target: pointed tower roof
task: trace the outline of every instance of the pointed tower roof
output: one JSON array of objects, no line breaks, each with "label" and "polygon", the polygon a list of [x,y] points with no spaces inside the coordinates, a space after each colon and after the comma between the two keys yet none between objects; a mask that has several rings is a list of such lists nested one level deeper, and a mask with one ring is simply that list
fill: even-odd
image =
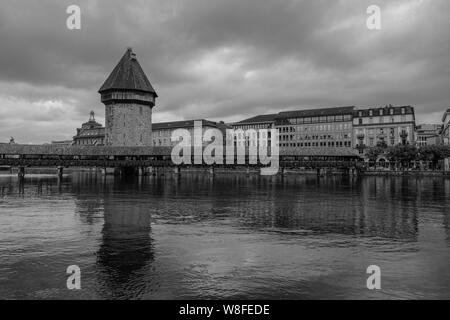
[{"label": "pointed tower roof", "polygon": [[128,48],[123,56],[99,90],[100,93],[110,90],[135,90],[144,92],[153,93],[157,97],[156,91],[155,91],[140,65],[132,48]]}]

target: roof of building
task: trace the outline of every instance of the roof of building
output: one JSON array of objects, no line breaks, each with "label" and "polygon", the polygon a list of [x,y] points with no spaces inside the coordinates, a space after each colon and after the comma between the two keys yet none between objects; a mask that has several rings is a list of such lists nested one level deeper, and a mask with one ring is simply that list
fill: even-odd
[{"label": "roof of building", "polygon": [[450,115],[450,109],[447,109],[444,114],[442,120],[442,122],[446,122],[445,121],[448,115]]},{"label": "roof of building", "polygon": [[268,114],[264,115],[260,115],[256,116],[240,121],[234,124],[258,123],[263,122],[273,122],[275,119],[277,115],[278,114]]},{"label": "roof of building", "polygon": [[154,95],[157,96],[156,92],[144,72],[131,48],[129,47],[121,59],[99,90],[99,93],[110,90],[134,90],[156,94]]},{"label": "roof of building", "polygon": [[[414,107],[410,106],[398,106],[386,105],[388,106],[380,107],[364,107],[358,108],[354,110],[354,115],[359,117],[360,113],[362,117],[370,117],[370,111],[380,110],[384,110],[383,115],[391,115],[390,111],[389,110],[393,109],[393,115],[398,115],[402,114],[402,110],[404,107],[405,111],[405,114],[414,114]],[[374,114],[371,116],[377,116],[380,114]]]},{"label": "roof of building", "polygon": [[442,124],[419,124],[421,125],[417,125],[416,128],[417,131],[437,131],[441,129],[442,128]]},{"label": "roof of building", "polygon": [[301,110],[281,112],[275,118],[300,118],[305,117],[326,116],[337,115],[352,114],[355,107],[353,106],[346,106],[344,107],[335,107],[329,108],[313,109]]},{"label": "roof of building", "polygon": [[153,123],[152,126],[152,131],[155,130],[170,129],[181,128],[185,128],[194,127],[194,121],[200,121],[202,122],[202,126],[206,126],[217,127],[217,123],[215,122],[203,119],[199,119],[197,120],[191,120],[175,121],[171,122]]}]

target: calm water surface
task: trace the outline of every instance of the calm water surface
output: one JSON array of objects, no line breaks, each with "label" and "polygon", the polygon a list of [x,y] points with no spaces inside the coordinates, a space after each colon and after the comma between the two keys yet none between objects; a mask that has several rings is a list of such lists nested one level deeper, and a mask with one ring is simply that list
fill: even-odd
[{"label": "calm water surface", "polygon": [[[7,299],[162,299],[201,298],[292,299],[429,298],[450,298],[450,180],[441,178],[372,177],[357,179],[335,177],[317,178],[313,176],[262,177],[233,174],[211,176],[207,174],[135,178],[128,179],[97,176],[87,173],[78,173],[58,181],[57,177],[28,175],[22,185],[15,176],[0,176],[0,298]],[[369,291],[366,287],[366,268],[373,264],[380,266],[382,273],[382,291]],[[81,268],[81,291],[66,290],[66,267],[75,264]]]}]

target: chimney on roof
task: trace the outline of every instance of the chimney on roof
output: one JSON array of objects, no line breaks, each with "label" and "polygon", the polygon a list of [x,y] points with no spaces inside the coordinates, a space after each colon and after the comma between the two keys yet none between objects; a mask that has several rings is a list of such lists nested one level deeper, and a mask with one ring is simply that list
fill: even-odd
[{"label": "chimney on roof", "polygon": [[129,48],[128,46],[127,51],[131,60],[136,60],[136,54],[134,53],[132,48],[130,46]]}]

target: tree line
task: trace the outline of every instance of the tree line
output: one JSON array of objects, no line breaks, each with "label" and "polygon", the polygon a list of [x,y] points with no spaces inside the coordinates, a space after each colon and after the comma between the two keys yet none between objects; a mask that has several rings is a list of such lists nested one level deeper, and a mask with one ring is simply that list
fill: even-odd
[{"label": "tree line", "polygon": [[438,165],[440,163],[438,162],[450,157],[450,145],[434,145],[420,146],[420,147],[413,145],[401,145],[391,146],[379,145],[377,146],[368,148],[366,151],[366,156],[368,160],[372,162],[376,161],[379,157],[381,155],[391,162],[399,163],[403,166],[408,166],[411,162],[418,161],[423,161],[430,162],[435,169]]}]

